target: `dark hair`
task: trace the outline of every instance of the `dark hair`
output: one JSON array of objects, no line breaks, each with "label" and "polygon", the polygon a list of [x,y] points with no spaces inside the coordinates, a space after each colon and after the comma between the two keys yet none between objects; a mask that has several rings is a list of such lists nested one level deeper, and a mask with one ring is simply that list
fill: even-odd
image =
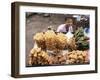
[{"label": "dark hair", "polygon": [[72,19],[74,17],[65,17],[65,21],[69,20],[67,19]]},{"label": "dark hair", "polygon": [[72,17],[65,17],[65,21],[69,20],[67,19],[72,19],[73,20],[73,24],[76,24],[76,18]]}]

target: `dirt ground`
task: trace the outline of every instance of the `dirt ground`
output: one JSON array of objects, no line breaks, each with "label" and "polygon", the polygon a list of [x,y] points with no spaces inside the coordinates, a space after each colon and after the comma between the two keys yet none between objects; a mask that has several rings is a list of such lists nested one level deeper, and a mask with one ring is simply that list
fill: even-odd
[{"label": "dirt ground", "polygon": [[[63,24],[65,19],[66,15],[62,14],[49,14],[37,13],[39,14],[35,13],[33,14],[32,14],[29,16],[28,17],[26,16],[26,66],[28,66],[29,55],[30,51],[34,45],[34,43],[33,36],[38,32],[42,32],[47,30],[48,26],[52,26],[53,28],[53,29],[57,30],[57,27],[61,24]],[[28,13],[26,13],[27,16]]]}]

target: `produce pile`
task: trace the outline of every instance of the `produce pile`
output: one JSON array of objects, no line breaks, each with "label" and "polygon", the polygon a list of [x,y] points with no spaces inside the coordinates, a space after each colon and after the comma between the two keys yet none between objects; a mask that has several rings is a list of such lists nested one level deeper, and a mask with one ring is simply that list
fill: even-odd
[{"label": "produce pile", "polygon": [[[84,34],[83,28],[79,28],[75,33],[73,37],[68,40],[67,36],[64,35],[66,34],[54,32],[53,30],[48,30],[45,32],[36,33],[33,37],[33,41],[34,39],[37,45],[37,48],[33,48],[30,52],[29,59],[29,64],[30,66],[37,65],[56,65],[60,64],[58,65],[63,64],[80,64],[89,63],[89,43],[88,39],[89,40]],[[48,50],[53,52],[54,54],[49,53]],[[65,53],[63,53],[63,50],[65,50]]]},{"label": "produce pile", "polygon": [[36,34],[33,38],[36,42],[38,46],[39,47],[43,49],[51,50],[55,50],[53,51],[60,49],[58,50],[62,50],[66,47],[67,43],[67,37],[62,33],[56,33],[52,30],[49,30],[44,33],[40,33],[42,32],[39,33],[36,33]]},{"label": "produce pile", "polygon": [[74,36],[77,47],[78,50],[85,50],[89,49],[89,38],[84,35],[84,31],[82,27],[81,27],[75,32]]},{"label": "produce pile", "polygon": [[37,48],[35,49],[33,48],[30,53],[31,53],[30,56],[29,65],[32,65],[30,66],[35,65],[50,65],[65,64],[80,64],[89,63],[89,58],[88,51],[82,51],[76,50],[78,51],[72,51],[65,54],[63,54],[59,53],[54,55],[55,54],[47,55],[49,54],[44,51],[40,49],[42,48]]},{"label": "produce pile", "polygon": [[71,64],[84,63],[89,63],[89,58],[88,51],[82,51],[76,50],[78,51],[73,51],[68,53],[65,55],[67,60],[67,62],[66,60],[67,64]]},{"label": "produce pile", "polygon": [[29,52],[31,53],[30,56],[29,65],[42,65],[51,64],[51,62],[50,58],[46,52],[42,50],[40,49],[42,48],[35,48],[34,50],[34,48]]}]

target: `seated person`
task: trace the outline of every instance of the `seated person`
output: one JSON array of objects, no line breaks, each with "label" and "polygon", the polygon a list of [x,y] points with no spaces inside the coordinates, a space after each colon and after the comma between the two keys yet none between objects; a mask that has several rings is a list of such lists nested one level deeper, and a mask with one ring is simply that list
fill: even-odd
[{"label": "seated person", "polygon": [[66,17],[65,19],[65,23],[60,25],[61,26],[58,26],[57,32],[67,33],[69,31],[72,33],[74,33],[76,29],[74,22],[75,24],[75,18],[71,17]]}]

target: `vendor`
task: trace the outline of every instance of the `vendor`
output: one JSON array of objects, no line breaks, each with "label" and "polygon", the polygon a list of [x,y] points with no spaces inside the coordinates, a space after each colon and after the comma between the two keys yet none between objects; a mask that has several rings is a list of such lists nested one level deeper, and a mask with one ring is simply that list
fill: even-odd
[{"label": "vendor", "polygon": [[66,17],[65,19],[65,23],[60,25],[61,26],[58,26],[57,32],[61,32],[66,33],[69,31],[72,33],[74,33],[76,29],[75,24],[75,18],[71,17]]}]

